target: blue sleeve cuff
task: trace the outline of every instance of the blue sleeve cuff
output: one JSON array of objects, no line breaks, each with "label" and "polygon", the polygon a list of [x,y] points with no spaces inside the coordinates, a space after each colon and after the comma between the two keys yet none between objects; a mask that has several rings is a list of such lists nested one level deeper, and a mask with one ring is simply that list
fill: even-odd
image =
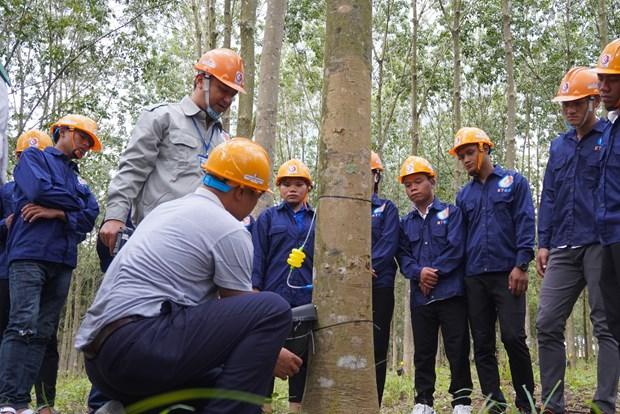
[{"label": "blue sleeve cuff", "polygon": [[533,259],[533,255],[534,257],[533,251],[529,249],[525,250],[519,250],[517,254],[515,266],[518,266],[522,264],[529,264]]}]

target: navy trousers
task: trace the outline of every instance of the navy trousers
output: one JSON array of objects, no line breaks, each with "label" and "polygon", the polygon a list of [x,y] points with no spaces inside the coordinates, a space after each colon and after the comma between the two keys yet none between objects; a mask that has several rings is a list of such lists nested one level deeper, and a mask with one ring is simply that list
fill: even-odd
[{"label": "navy trousers", "polygon": [[[277,356],[291,328],[291,313],[289,304],[278,295],[270,292],[262,292],[209,301],[195,307],[182,307],[174,304],[162,307],[162,315],[129,323],[111,334],[94,358],[85,360],[86,371],[92,383],[104,394],[126,405],[148,397],[175,390],[205,387],[246,392],[262,397],[267,396]],[[226,413],[259,414],[262,406],[231,399],[212,399],[199,407],[199,412],[213,414]],[[214,381],[209,372],[220,367],[221,372]]]}]

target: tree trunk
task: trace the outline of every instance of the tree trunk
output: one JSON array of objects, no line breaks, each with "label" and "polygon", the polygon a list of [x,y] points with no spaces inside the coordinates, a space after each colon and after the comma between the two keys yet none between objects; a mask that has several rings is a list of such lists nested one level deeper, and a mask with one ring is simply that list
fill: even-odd
[{"label": "tree trunk", "polygon": [[191,5],[192,14],[194,25],[194,29],[196,52],[197,58],[201,57],[203,53],[203,42],[201,24],[200,9],[197,0],[192,0]]},{"label": "tree trunk", "polygon": [[[255,140],[266,149],[271,159],[274,160],[274,149],[277,131],[279,80],[281,53],[284,29],[284,23],[287,7],[287,0],[268,0],[268,7],[266,17],[263,45],[259,74],[260,83],[258,89]],[[273,204],[274,199],[272,194],[264,193],[253,212],[255,218],[266,208]]]},{"label": "tree trunk", "polygon": [[[231,48],[232,25],[231,0],[224,0],[224,33],[223,48]],[[226,132],[230,130],[230,109],[223,114],[221,121],[222,121],[223,128]]]},{"label": "tree trunk", "polygon": [[413,340],[413,335],[411,319],[411,312],[410,308],[411,304],[410,293],[410,285],[407,281],[405,291],[403,311],[403,369],[408,375],[412,375],[413,371],[413,355],[414,351]]},{"label": "tree trunk", "polygon": [[216,48],[217,39],[218,31],[217,32],[216,17],[215,4],[216,0],[207,0],[207,6],[208,10],[207,19],[207,50],[210,50]]},{"label": "tree trunk", "polygon": [[398,343],[399,333],[397,327],[396,319],[393,317],[391,324],[391,369],[395,372],[398,368],[399,364],[399,360]]},{"label": "tree trunk", "polygon": [[239,94],[239,105],[237,127],[237,135],[252,138],[252,131],[253,109],[254,91],[255,55],[254,47],[255,39],[256,14],[257,0],[242,0],[241,5],[240,24],[240,54],[244,61],[245,80],[244,87],[246,94]]},{"label": "tree trunk", "polygon": [[589,311],[588,296],[587,289],[584,289],[582,296],[582,316],[583,326],[584,348],[584,358],[587,364],[589,360],[591,349],[591,341],[589,325],[590,323],[589,314],[588,309]]},{"label": "tree trunk", "polygon": [[412,121],[411,130],[412,154],[417,155],[419,146],[419,127],[418,104],[418,88],[417,49],[419,19],[417,11],[417,0],[411,0],[412,16],[412,37],[411,68],[411,107]]},{"label": "tree trunk", "polygon": [[568,360],[568,364],[570,368],[575,368],[577,359],[576,354],[575,343],[574,326],[574,322],[572,312],[567,321],[565,333],[566,339],[566,344]]},{"label": "tree trunk", "polygon": [[510,169],[515,169],[515,156],[516,150],[515,145],[516,96],[514,76],[514,60],[511,27],[511,0],[502,0],[502,9],[503,31],[507,82],[506,86],[507,112],[505,138],[506,167]]},{"label": "tree trunk", "polygon": [[317,305],[319,320],[315,339],[316,351],[311,357],[302,412],[311,414],[378,413],[379,409],[376,390],[371,302],[370,243],[371,232],[369,208],[372,189],[368,161],[370,157],[371,105],[371,37],[372,9],[370,0],[327,0],[327,12],[324,81],[321,135],[318,175],[319,195],[314,265],[316,276],[313,302]]},{"label": "tree trunk", "polygon": [[[598,0],[597,5],[597,22],[599,30],[600,42],[600,50],[602,51],[609,42],[608,33],[608,25],[606,3],[608,2],[605,0]],[[606,118],[607,114],[607,111],[603,104],[601,105],[603,114]]]},{"label": "tree trunk", "polygon": [[453,116],[453,136],[462,127],[461,111],[461,78],[462,74],[461,59],[461,43],[460,38],[461,26],[461,0],[453,0],[452,3],[453,7],[452,12],[452,26],[451,30],[453,49],[453,100],[452,104]]}]

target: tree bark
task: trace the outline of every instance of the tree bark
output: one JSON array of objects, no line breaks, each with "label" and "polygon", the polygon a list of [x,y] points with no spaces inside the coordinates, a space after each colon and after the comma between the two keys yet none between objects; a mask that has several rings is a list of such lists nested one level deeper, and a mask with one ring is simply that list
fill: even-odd
[{"label": "tree bark", "polygon": [[[224,31],[223,48],[231,48],[232,26],[231,0],[224,0]],[[222,124],[225,131],[230,131],[230,109],[223,114],[222,119]]]},{"label": "tree bark", "polygon": [[253,111],[254,89],[255,57],[254,43],[255,43],[256,10],[257,6],[257,0],[242,0],[241,5],[240,24],[240,54],[244,61],[245,80],[244,87],[246,94],[239,94],[239,105],[237,127],[237,135],[251,138],[253,132],[252,129]]},{"label": "tree bark", "polygon": [[566,340],[566,344],[568,360],[568,364],[570,368],[575,368],[577,359],[575,345],[574,324],[574,320],[572,312],[567,321],[565,332]]},{"label": "tree bark", "polygon": [[[280,65],[284,28],[284,23],[287,7],[287,0],[268,0],[268,4],[259,74],[260,83],[258,89],[255,140],[266,149],[271,159],[274,160],[274,149],[277,131],[278,102]],[[274,199],[272,194],[264,193],[253,212],[255,218],[266,208],[273,204]]]},{"label": "tree bark", "polygon": [[461,59],[461,43],[460,39],[461,25],[461,0],[452,0],[452,25],[451,30],[453,49],[453,100],[452,104],[453,116],[453,136],[462,127],[461,111],[461,78],[462,74]]},{"label": "tree bark", "polygon": [[516,151],[515,134],[516,106],[516,96],[514,76],[514,61],[513,46],[511,28],[511,0],[502,0],[502,9],[503,31],[505,58],[507,81],[506,86],[507,112],[505,136],[506,158],[506,167],[510,169],[515,169],[515,155]]},{"label": "tree bark", "polygon": [[413,355],[414,351],[413,340],[413,336],[410,305],[411,305],[410,294],[410,284],[407,280],[404,299],[403,314],[403,369],[408,375],[412,375],[413,371]]},{"label": "tree bark", "polygon": [[208,10],[207,19],[207,50],[210,50],[216,48],[217,38],[218,34],[216,22],[216,11],[215,4],[216,0],[207,0],[207,6]]},{"label": "tree bark", "polygon": [[197,0],[192,0],[191,5],[192,14],[194,26],[194,30],[196,51],[197,58],[201,57],[203,53],[203,44],[201,24],[200,9]]},{"label": "tree bark", "polygon": [[379,413],[378,400],[376,393],[371,302],[370,239],[371,233],[369,207],[372,188],[367,161],[370,157],[371,105],[371,36],[372,8],[370,0],[327,0],[327,13],[324,82],[318,180],[320,184],[314,264],[316,277],[313,303],[317,306],[319,319],[315,337],[316,351],[311,357],[302,412],[316,414]]},{"label": "tree bark", "polygon": [[419,19],[417,9],[417,0],[411,0],[412,16],[412,35],[411,70],[411,107],[412,121],[411,130],[412,154],[416,155],[418,154],[419,140],[419,126],[418,103],[418,76],[417,59],[418,55],[417,50],[418,35]]}]

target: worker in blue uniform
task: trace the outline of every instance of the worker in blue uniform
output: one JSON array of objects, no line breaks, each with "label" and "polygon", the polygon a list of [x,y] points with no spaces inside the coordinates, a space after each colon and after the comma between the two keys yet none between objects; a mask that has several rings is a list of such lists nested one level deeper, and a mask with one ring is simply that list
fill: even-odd
[{"label": "worker in blue uniform", "polygon": [[[260,291],[271,291],[279,294],[293,307],[312,302],[312,275],[314,244],[314,211],[307,201],[308,194],[313,185],[309,169],[302,161],[292,159],[280,165],[275,182],[279,190],[282,201],[279,205],[267,209],[260,214],[252,228],[252,236],[254,248],[252,283],[254,289]],[[289,378],[289,412],[299,412],[305,386],[307,359],[302,354],[303,364],[298,374]],[[301,250],[304,257],[299,267],[290,266],[288,259],[294,249]],[[266,406],[265,411],[271,409]]]},{"label": "worker in blue uniform", "polygon": [[410,155],[402,165],[399,178],[412,205],[412,210],[402,218],[400,225],[400,247],[397,255],[401,272],[410,281],[411,309],[414,346],[415,384],[415,404],[412,414],[435,414],[433,407],[436,376],[435,365],[440,329],[443,337],[444,349],[450,365],[451,377],[449,391],[452,395],[453,414],[468,414],[472,411],[470,394],[472,389],[472,383],[468,357],[469,353],[469,335],[463,271],[464,257],[465,227],[460,209],[453,205],[445,203],[435,197],[436,172],[426,159]]},{"label": "worker in blue uniform", "polygon": [[542,395],[546,412],[561,413],[565,411],[564,379],[567,362],[564,332],[566,323],[581,292],[587,288],[593,333],[599,343],[597,381],[593,402],[602,413],[614,413],[620,372],[620,356],[618,352],[618,344],[608,329],[600,286],[602,251],[594,213],[596,209],[596,189],[598,184],[601,136],[608,124],[606,120],[596,118],[596,111],[600,102],[597,74],[587,67],[575,67],[566,73],[553,100],[560,103],[563,117],[571,127],[551,142],[548,161],[545,173],[538,217],[538,236],[537,273],[543,278],[539,296],[536,322]]},{"label": "worker in blue uniform", "polygon": [[72,272],[77,263],[77,246],[93,228],[99,209],[97,202],[84,180],[79,177],[77,166],[73,160],[82,158],[90,150],[101,151],[101,144],[96,134],[97,124],[89,118],[79,115],[67,115],[52,125],[52,134],[55,145],[42,151],[30,147],[22,153],[14,172],[15,184],[15,213],[7,241],[11,306],[8,326],[5,331],[0,350],[0,413],[26,412],[30,399],[30,391],[39,373],[47,345],[54,334],[69,288]]},{"label": "worker in blue uniform", "polygon": [[616,340],[620,342],[620,302],[617,297],[620,293],[620,179],[620,122],[618,118],[620,114],[620,39],[615,39],[606,46],[600,56],[595,70],[598,76],[601,99],[607,110],[610,124],[602,136],[600,175],[597,197],[598,206],[596,212],[597,223],[599,230],[601,243],[603,247],[602,258],[601,290],[607,318],[607,323]]},{"label": "worker in blue uniform", "polygon": [[498,362],[496,357],[495,324],[499,318],[501,338],[508,355],[513,384],[516,394],[516,406],[522,412],[528,413],[533,410],[529,401],[534,394],[534,383],[531,358],[527,344],[525,330],[526,296],[529,263],[534,258],[535,226],[534,209],[529,184],[521,174],[503,168],[491,162],[490,154],[493,144],[485,132],[478,128],[464,127],[457,132],[454,145],[449,153],[457,158],[472,178],[458,193],[456,203],[463,213],[467,231],[465,280],[469,317],[474,345],[474,357],[482,391],[492,405],[491,412],[504,412],[506,401],[500,388]]},{"label": "worker in blue uniform", "polygon": [[370,167],[373,179],[373,192],[371,200],[371,215],[372,237],[371,253],[372,271],[372,297],[374,354],[375,360],[377,391],[380,405],[381,404],[386,375],[388,349],[389,345],[391,323],[394,307],[394,281],[397,268],[395,255],[398,248],[399,232],[399,219],[398,210],[392,201],[379,197],[378,193],[384,167],[378,154],[373,151],[371,155]]}]

